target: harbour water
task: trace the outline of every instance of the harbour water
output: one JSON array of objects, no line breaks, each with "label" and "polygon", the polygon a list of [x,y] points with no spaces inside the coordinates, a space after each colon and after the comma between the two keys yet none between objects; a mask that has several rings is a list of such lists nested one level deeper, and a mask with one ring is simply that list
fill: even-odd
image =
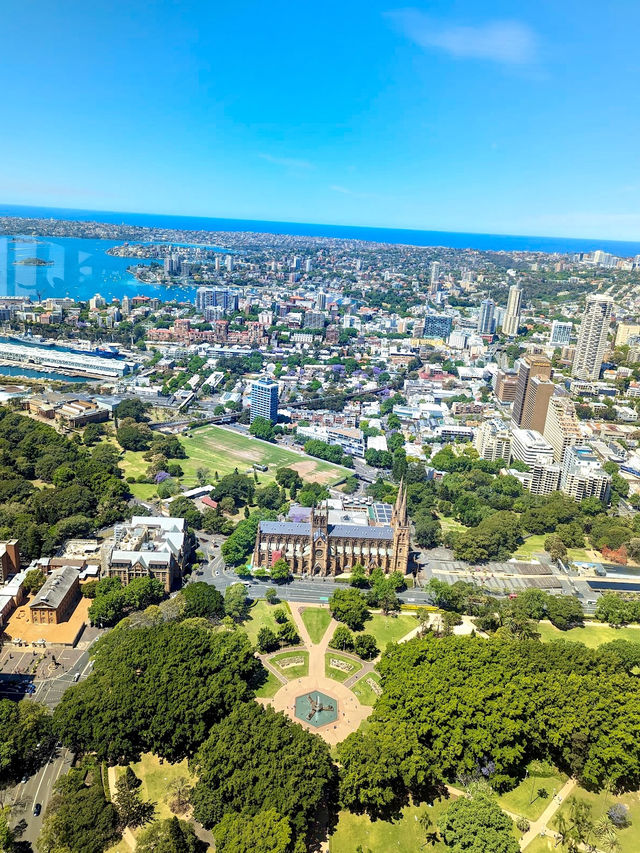
[{"label": "harbour water", "polygon": [[[66,297],[86,301],[98,292],[109,301],[115,297],[143,295],[168,300],[194,301],[195,288],[141,284],[127,271],[127,267],[140,261],[136,259],[117,257],[107,254],[107,250],[120,243],[112,240],[48,237],[22,237],[0,236],[0,296],[30,297],[34,301],[51,297]],[[26,265],[19,263],[32,257],[44,261],[45,265]]]},{"label": "harbour water", "polygon": [[70,375],[56,372],[57,371],[36,370],[31,368],[15,365],[0,364],[0,376],[23,377],[39,379],[43,381],[48,381],[75,382],[79,383],[86,382],[91,380],[84,377]]},{"label": "harbour water", "polygon": [[[360,240],[422,246],[443,246],[491,251],[588,252],[598,248],[626,258],[640,254],[640,242],[528,236],[498,235],[382,228],[193,217],[0,205],[0,216],[14,216],[100,222],[186,230],[221,231],[237,231]],[[98,292],[107,299],[145,295],[166,300],[192,301],[195,295],[195,287],[140,284],[126,269],[140,260],[107,255],[107,250],[121,242],[111,240],[30,236],[17,240],[9,236],[0,236],[0,296],[29,296],[33,299],[67,296],[85,301]],[[26,265],[19,263],[29,258],[37,258],[45,263],[41,265]]]}]

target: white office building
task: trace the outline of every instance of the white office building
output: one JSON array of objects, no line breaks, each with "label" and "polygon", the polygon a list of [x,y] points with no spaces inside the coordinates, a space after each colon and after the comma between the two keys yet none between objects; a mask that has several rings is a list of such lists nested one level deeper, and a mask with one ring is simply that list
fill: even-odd
[{"label": "white office building", "polygon": [[598,458],[590,448],[585,446],[574,446],[567,449],[562,467],[561,482],[560,487],[562,492],[569,495],[578,501],[590,497],[596,497],[604,503],[608,503],[610,492],[611,478],[601,467]]},{"label": "white office building", "polygon": [[554,320],[552,323],[549,345],[556,346],[564,346],[569,345],[572,331],[573,324],[570,322],[566,322]]},{"label": "white office building", "polygon": [[520,320],[520,314],[522,298],[522,290],[519,284],[514,284],[509,288],[509,292],[506,310],[502,324],[502,330],[504,334],[510,337],[517,337]]},{"label": "white office building", "polygon": [[554,449],[544,438],[539,432],[529,429],[524,429],[517,427],[512,427],[511,432],[512,436],[511,449],[513,458],[518,460],[527,465],[531,466],[537,463],[544,464],[553,464]]},{"label": "white office building", "polygon": [[500,421],[487,421],[480,426],[477,431],[474,440],[474,445],[480,457],[489,461],[495,461],[502,459],[509,463],[511,456],[511,434],[505,423]]}]

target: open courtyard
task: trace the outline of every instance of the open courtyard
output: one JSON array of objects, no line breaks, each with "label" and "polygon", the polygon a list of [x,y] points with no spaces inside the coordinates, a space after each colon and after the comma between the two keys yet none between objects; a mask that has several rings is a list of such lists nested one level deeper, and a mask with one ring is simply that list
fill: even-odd
[{"label": "open courtyard", "polygon": [[[328,607],[318,607],[289,602],[291,616],[301,639],[302,646],[261,657],[270,675],[264,690],[258,691],[258,700],[286,713],[310,731],[314,731],[333,747],[357,729],[369,715],[377,697],[381,691],[379,677],[374,671],[375,661],[366,662],[353,655],[337,652],[329,648],[329,643],[339,623],[331,617]],[[396,641],[410,633],[417,624],[417,619],[409,616],[388,617],[374,613],[367,626],[372,625],[376,630],[379,647],[383,648],[387,641]],[[296,657],[305,658],[301,666],[290,666]],[[391,620],[396,624],[392,627],[388,624]],[[281,685],[276,689],[275,680]]]},{"label": "open courtyard", "polygon": [[85,626],[89,622],[88,613],[91,602],[88,598],[80,598],[71,616],[67,619],[58,624],[41,624],[32,622],[29,604],[34,598],[31,596],[11,614],[4,630],[4,641],[19,645],[24,644],[30,645],[43,640],[45,645],[62,645],[73,646]]}]

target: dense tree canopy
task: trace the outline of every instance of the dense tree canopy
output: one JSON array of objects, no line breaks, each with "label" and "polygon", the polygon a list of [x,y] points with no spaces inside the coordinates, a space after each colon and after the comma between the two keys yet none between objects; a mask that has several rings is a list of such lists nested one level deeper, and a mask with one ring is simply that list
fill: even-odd
[{"label": "dense tree canopy", "polygon": [[163,585],[157,580],[150,577],[133,578],[127,586],[123,588],[118,578],[102,578],[93,589],[89,591],[94,599],[89,609],[88,614],[92,624],[102,627],[109,627],[114,625],[118,622],[129,612],[136,610],[141,610],[164,599],[166,594]]},{"label": "dense tree canopy", "polygon": [[220,592],[210,585],[204,582],[194,582],[186,585],[182,591],[182,595],[185,602],[185,618],[196,617],[206,617],[212,619],[221,618],[225,613],[224,599]]},{"label": "dense tree canopy", "polygon": [[144,829],[138,835],[135,848],[138,853],[206,853],[207,844],[198,839],[192,825],[186,821],[174,817],[168,819],[156,821]]},{"label": "dense tree canopy", "polygon": [[218,824],[228,812],[242,812],[250,816],[271,809],[289,820],[295,836],[303,837],[315,819],[319,809],[331,802],[335,770],[326,743],[269,706],[265,708],[257,703],[244,703],[236,706],[232,712],[211,729],[210,735],[193,760],[193,768],[198,779],[192,795],[195,818],[208,827]]},{"label": "dense tree canopy", "polygon": [[1,699],[0,704],[0,788],[18,779],[27,772],[33,772],[49,755],[53,740],[50,712],[47,707],[30,699],[24,699],[17,703],[8,699]]},{"label": "dense tree canopy", "polygon": [[[100,853],[112,845],[120,838],[119,817],[114,805],[106,800],[104,789],[98,767],[84,765],[61,777],[54,785],[54,792],[49,803],[38,844],[38,853],[58,853],[63,850],[75,853]],[[88,771],[88,784],[84,781]]]},{"label": "dense tree canopy", "polygon": [[[542,644],[536,641],[510,641],[451,636],[441,639],[430,637],[388,647],[378,667],[383,679],[384,692],[376,704],[371,723],[407,724],[422,746],[435,756],[438,771],[450,779],[489,770],[491,784],[498,789],[512,787],[532,758],[544,758],[578,777],[587,787],[600,787],[606,780],[618,787],[636,789],[640,783],[640,746],[636,743],[640,728],[640,693],[634,676],[629,676],[620,657],[610,651],[590,650],[580,644]],[[384,774],[383,764],[367,772]]]},{"label": "dense tree canopy", "polygon": [[247,683],[261,666],[254,657],[247,636],[241,632],[215,632],[189,623],[163,624],[149,628],[130,628],[124,623],[97,643],[92,652],[95,662],[93,672],[85,681],[68,689],[54,714],[54,726],[61,740],[76,751],[94,751],[101,760],[138,760],[140,753],[149,751],[173,761],[192,755],[207,735],[212,724],[228,714],[235,705],[252,696]]},{"label": "dense tree canopy", "polygon": [[214,828],[213,833],[216,840],[216,853],[291,853],[293,846],[291,826],[289,819],[281,815],[273,808],[258,812],[254,817],[229,811]]},{"label": "dense tree canopy", "polygon": [[[118,450],[105,442],[90,449],[58,433],[54,428],[0,407],[0,539],[19,538],[22,556],[31,559],[50,552],[67,537],[89,535],[98,527],[114,523],[125,516],[130,493],[118,465]],[[43,481],[45,485],[34,485],[33,480]]]},{"label": "dense tree canopy", "polygon": [[518,853],[521,847],[513,836],[513,823],[511,818],[502,811],[494,799],[487,793],[477,793],[472,798],[461,797],[450,805],[437,822],[443,839],[448,848],[457,853]]},{"label": "dense tree canopy", "polygon": [[357,589],[351,588],[336,589],[330,598],[329,605],[331,612],[335,619],[344,623],[353,630],[359,630],[363,628],[365,621],[369,615],[365,597]]},{"label": "dense tree canopy", "polygon": [[269,510],[260,510],[251,513],[249,517],[240,522],[235,530],[223,544],[221,548],[221,552],[227,564],[237,566],[244,562],[251,553],[253,549],[259,524],[261,520],[277,519],[276,512]]}]

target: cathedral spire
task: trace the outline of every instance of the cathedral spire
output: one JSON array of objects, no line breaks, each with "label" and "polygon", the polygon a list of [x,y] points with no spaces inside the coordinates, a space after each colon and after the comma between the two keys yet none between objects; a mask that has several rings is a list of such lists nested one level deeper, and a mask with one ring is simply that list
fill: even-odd
[{"label": "cathedral spire", "polygon": [[406,506],[406,490],[404,484],[404,479],[402,478],[400,482],[397,496],[393,511],[392,518],[393,523],[402,525],[406,524],[407,509]]}]

